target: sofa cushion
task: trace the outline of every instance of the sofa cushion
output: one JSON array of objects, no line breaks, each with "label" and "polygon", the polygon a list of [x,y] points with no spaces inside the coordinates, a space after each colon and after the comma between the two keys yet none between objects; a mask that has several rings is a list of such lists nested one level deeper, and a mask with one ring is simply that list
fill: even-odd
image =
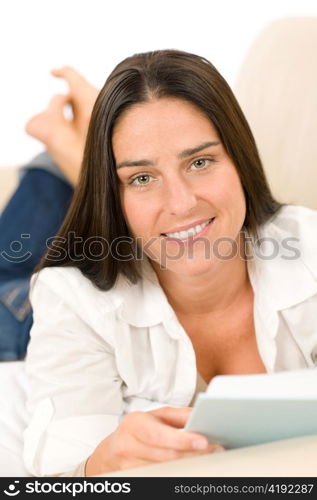
[{"label": "sofa cushion", "polygon": [[0,167],[0,212],[1,212],[5,205],[7,201],[10,197],[18,183],[18,167],[12,166],[10,167]]}]

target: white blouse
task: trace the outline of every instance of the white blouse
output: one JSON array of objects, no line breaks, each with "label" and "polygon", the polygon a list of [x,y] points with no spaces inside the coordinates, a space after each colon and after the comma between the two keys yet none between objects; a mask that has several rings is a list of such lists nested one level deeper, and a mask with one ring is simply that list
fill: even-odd
[{"label": "white blouse", "polygon": [[[137,410],[145,411],[167,405],[178,407],[188,406],[195,392],[197,371],[195,353],[191,342],[168,301],[149,262],[145,258],[143,279],[133,286],[121,275],[111,291],[100,291],[75,267],[53,267],[44,269],[32,277],[30,298],[35,316],[26,358],[26,369],[29,379],[29,393],[27,401],[29,423],[24,433],[24,459],[27,470],[34,476],[71,474],[75,469],[83,471],[82,464],[104,438],[116,429],[120,420],[126,413]],[[316,367],[317,363],[317,211],[303,207],[287,205],[272,220],[260,228],[261,250],[257,252],[252,244],[247,245],[253,257],[247,260],[247,268],[254,294],[254,322],[259,353],[268,372]],[[317,371],[312,369],[312,383],[317,383]]]}]

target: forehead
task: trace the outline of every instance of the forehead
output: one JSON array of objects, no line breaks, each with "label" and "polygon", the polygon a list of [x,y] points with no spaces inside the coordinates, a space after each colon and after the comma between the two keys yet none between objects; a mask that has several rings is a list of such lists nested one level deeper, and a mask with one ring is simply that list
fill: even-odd
[{"label": "forehead", "polygon": [[166,151],[177,152],[181,149],[201,143],[208,140],[214,140],[218,139],[218,134],[211,120],[196,106],[190,102],[175,98],[160,98],[144,103],[139,103],[130,108],[120,116],[114,128],[112,139],[113,149],[117,162],[122,155],[129,153],[155,153],[156,149],[162,150],[162,145]]}]

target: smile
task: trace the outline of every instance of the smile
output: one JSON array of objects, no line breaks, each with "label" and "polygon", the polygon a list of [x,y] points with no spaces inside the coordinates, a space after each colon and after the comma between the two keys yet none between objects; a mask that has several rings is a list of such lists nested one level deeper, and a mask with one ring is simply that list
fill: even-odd
[{"label": "smile", "polygon": [[165,233],[167,234],[162,233],[162,234],[166,239],[184,241],[191,239],[190,240],[194,239],[194,237],[203,235],[206,231],[203,230],[208,226],[214,221],[215,217],[214,217],[203,223],[192,227],[189,230],[172,233]]}]

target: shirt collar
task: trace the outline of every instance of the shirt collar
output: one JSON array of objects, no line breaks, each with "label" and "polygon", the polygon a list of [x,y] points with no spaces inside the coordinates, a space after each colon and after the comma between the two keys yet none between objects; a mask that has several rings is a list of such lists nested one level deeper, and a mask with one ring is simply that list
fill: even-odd
[{"label": "shirt collar", "polygon": [[[294,239],[294,234],[282,227],[277,216],[275,221],[271,221],[258,229],[259,238],[261,242],[261,248],[256,250],[254,240],[247,245],[248,251],[252,256],[247,262],[247,266],[250,279],[255,295],[264,299],[267,304],[275,311],[286,309],[298,304],[306,300],[317,293],[317,283],[316,274],[314,271],[317,261],[317,256],[312,260],[312,252],[310,258],[306,248],[310,246],[309,237],[303,236],[304,237]],[[286,238],[293,238],[293,240],[288,240],[287,246],[291,247],[297,251],[286,249]],[[315,237],[311,234],[310,238]],[[274,258],[272,256],[274,250]]]},{"label": "shirt collar", "polygon": [[158,278],[147,257],[145,257],[141,262],[143,279],[134,284],[129,283],[126,279],[122,279],[120,285],[120,291],[121,303],[119,315],[125,321],[134,326],[141,327],[148,327],[153,326],[162,322],[167,321],[175,314],[158,280]]}]

